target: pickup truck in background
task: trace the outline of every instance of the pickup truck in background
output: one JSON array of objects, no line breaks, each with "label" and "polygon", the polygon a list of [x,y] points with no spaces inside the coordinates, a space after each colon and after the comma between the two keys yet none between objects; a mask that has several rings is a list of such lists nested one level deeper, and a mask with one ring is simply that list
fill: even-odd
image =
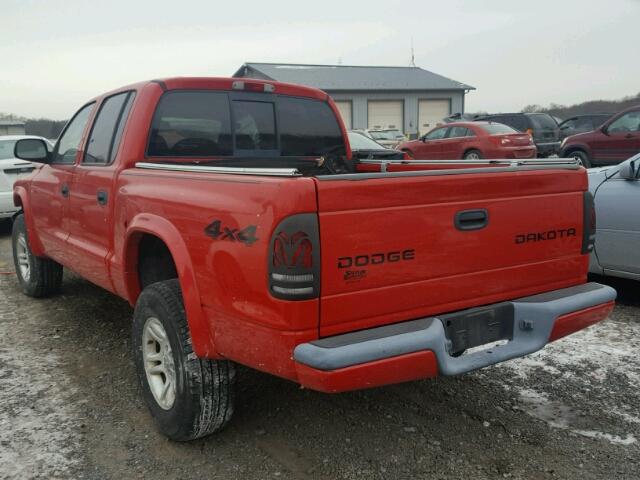
[{"label": "pickup truck in background", "polygon": [[[68,123],[50,155],[41,140],[21,140],[15,146],[16,157],[42,164],[14,186],[14,203],[22,209],[14,221],[13,246],[18,281],[25,293],[38,298],[60,290],[63,267],[128,300],[135,307],[132,330],[133,352],[145,400],[162,433],[175,440],[191,440],[217,431],[230,420],[234,406],[235,362],[326,392],[339,392],[444,375],[457,375],[537,351],[548,343],[606,318],[614,306],[615,290],[586,280],[595,224],[585,170],[573,161],[520,160],[460,163],[457,168],[434,169],[427,161],[403,171],[406,160],[352,160],[347,135],[331,97],[319,90],[275,82],[241,79],[177,78],[135,84],[107,93],[85,104]],[[369,170],[378,161],[379,171]]]}]

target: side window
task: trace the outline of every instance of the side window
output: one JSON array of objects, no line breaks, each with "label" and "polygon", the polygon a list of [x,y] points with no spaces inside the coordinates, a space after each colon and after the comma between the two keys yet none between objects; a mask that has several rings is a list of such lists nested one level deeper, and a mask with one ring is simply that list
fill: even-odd
[{"label": "side window", "polygon": [[475,137],[476,135],[476,134],[472,129],[468,128],[467,129],[466,136],[469,137]]},{"label": "side window", "polygon": [[640,111],[635,112],[629,112],[625,114],[611,123],[608,128],[608,131],[612,133],[620,133],[636,131],[640,131]]},{"label": "side window", "polygon": [[463,137],[467,136],[467,131],[469,130],[465,127],[455,126],[457,127],[451,127],[448,136],[448,138],[456,138]]},{"label": "side window", "polygon": [[233,102],[234,126],[236,149],[241,150],[277,150],[277,143],[275,123],[275,111],[274,104],[270,102],[242,101],[238,100]]},{"label": "side window", "polygon": [[63,164],[73,164],[79,148],[82,136],[95,103],[91,103],[79,110],[66,127],[59,140],[56,147],[52,163]]},{"label": "side window", "polygon": [[432,131],[425,136],[426,141],[427,140],[434,140],[443,139],[447,133],[448,127],[443,127]]},{"label": "side window", "polygon": [[114,136],[116,129],[119,125],[123,108],[129,96],[129,92],[124,92],[110,97],[104,100],[96,117],[88,140],[83,163],[89,163],[105,165],[111,162],[111,152],[114,145]]},{"label": "side window", "polygon": [[228,155],[233,153],[230,112],[228,96],[223,92],[173,91],[164,94],[160,100],[152,122],[147,153],[150,156],[185,156],[190,157]]}]

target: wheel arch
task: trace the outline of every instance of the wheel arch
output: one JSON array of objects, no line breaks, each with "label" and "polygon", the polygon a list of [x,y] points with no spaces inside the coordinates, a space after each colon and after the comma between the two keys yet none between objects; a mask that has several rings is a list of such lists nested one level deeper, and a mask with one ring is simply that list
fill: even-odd
[{"label": "wheel arch", "polygon": [[13,193],[13,202],[15,206],[20,208],[21,210],[14,215],[14,217],[22,213],[24,217],[25,224],[29,241],[29,246],[33,254],[39,257],[45,256],[44,248],[36,229],[31,209],[28,193],[23,186],[15,186]]},{"label": "wheel arch", "polygon": [[592,153],[590,149],[587,145],[583,144],[572,144],[564,147],[562,151],[562,156],[565,157],[572,153],[578,151],[582,151],[587,155],[590,160],[592,160]]},{"label": "wheel arch", "polygon": [[124,280],[127,298],[133,306],[141,293],[140,258],[141,260],[140,246],[145,246],[144,242],[151,238],[155,238],[164,245],[171,256],[182,293],[185,311],[193,344],[194,353],[202,358],[220,358],[215,349],[213,335],[202,306],[201,298],[196,279],[195,271],[184,239],[176,227],[167,219],[152,214],[138,214],[129,224],[125,235],[124,248],[122,258],[124,262]]}]

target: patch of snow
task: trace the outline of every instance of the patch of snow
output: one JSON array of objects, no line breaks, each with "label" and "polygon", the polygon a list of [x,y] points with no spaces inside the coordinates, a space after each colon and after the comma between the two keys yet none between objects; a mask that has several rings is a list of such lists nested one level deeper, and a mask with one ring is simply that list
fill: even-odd
[{"label": "patch of snow", "polygon": [[620,437],[620,436],[593,430],[587,430],[571,428],[571,423],[577,416],[575,412],[569,407],[558,402],[551,401],[546,394],[530,389],[521,389],[519,393],[521,401],[526,405],[524,411],[532,417],[546,422],[550,427],[567,430],[575,434],[590,438],[605,440],[613,444],[627,446],[637,442],[636,438],[631,434],[627,434],[625,438]]},{"label": "patch of snow", "polygon": [[7,284],[0,279],[0,406],[0,478],[68,478],[70,469],[77,463],[77,452],[80,438],[75,429],[78,422],[68,397],[74,392],[59,372],[60,361],[57,356],[37,348],[38,338],[28,345],[16,343],[11,333],[22,326],[15,312],[16,306],[10,304],[4,292]]}]

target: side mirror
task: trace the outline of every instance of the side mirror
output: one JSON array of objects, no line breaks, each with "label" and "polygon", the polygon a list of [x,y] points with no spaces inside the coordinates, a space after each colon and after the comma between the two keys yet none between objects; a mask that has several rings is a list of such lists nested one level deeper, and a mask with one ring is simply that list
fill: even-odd
[{"label": "side mirror", "polygon": [[44,140],[31,138],[32,139],[22,139],[17,141],[14,148],[14,157],[20,159],[32,162],[41,163],[48,163],[50,159],[46,142]]},{"label": "side mirror", "polygon": [[640,172],[640,169],[638,164],[638,160],[633,160],[622,163],[619,172],[620,177],[627,180],[634,180],[638,179],[638,176]]}]

